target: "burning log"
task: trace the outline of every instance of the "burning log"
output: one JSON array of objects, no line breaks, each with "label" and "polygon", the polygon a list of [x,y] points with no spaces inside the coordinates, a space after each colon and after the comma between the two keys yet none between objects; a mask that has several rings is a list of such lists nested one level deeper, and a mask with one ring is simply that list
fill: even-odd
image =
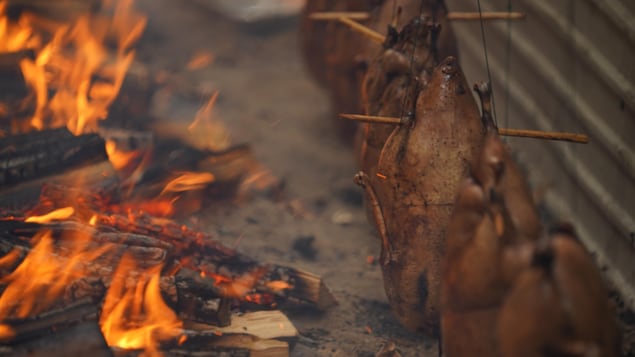
[{"label": "burning log", "polygon": [[17,320],[6,320],[2,322],[3,326],[8,329],[9,333],[0,335],[0,343],[14,345],[39,337],[52,334],[58,330],[86,321],[96,321],[98,312],[96,305],[92,301],[84,300],[78,301],[63,308],[50,311],[30,318]]},{"label": "burning log", "polygon": [[0,184],[4,187],[47,176],[71,168],[107,160],[103,139],[95,134],[86,134],[78,136],[74,136],[65,128],[31,132],[26,134],[16,135],[0,138],[0,147],[4,148],[0,154],[0,163],[2,163],[0,171]]},{"label": "burning log", "polygon": [[[3,79],[0,83],[0,98],[5,101],[5,105],[11,105],[16,106],[20,105],[25,106],[25,103],[18,103],[23,101],[28,94],[28,89],[21,70],[21,62],[26,59],[31,60],[35,60],[35,51],[31,49],[26,49],[17,51],[0,53],[0,75]],[[11,114],[15,114],[13,111],[7,113],[3,113],[3,117]],[[32,108],[23,108],[24,111]]]},{"label": "burning log", "polygon": [[213,236],[193,230],[184,225],[180,225],[173,221],[167,220],[161,220],[161,224],[153,222],[153,218],[147,215],[140,214],[132,220],[125,216],[121,215],[98,216],[97,224],[114,227],[121,231],[147,235],[151,235],[156,238],[174,244],[177,256],[188,257],[189,262],[184,260],[184,266],[195,270],[220,275],[230,278],[254,274],[258,276],[254,287],[256,292],[266,294],[284,300],[288,298],[292,298],[307,302],[322,310],[336,303],[330,291],[319,276],[297,269],[278,265],[263,264],[234,250],[224,246],[215,240]]},{"label": "burning log", "polygon": [[[49,212],[58,207],[50,208],[56,206],[51,202],[40,202],[41,190],[48,185],[57,186],[64,184],[68,185],[74,183],[81,184],[87,192],[100,197],[113,197],[113,199],[119,197],[119,188],[120,190],[119,178],[112,164],[108,160],[104,160],[94,164],[81,165],[71,169],[56,174],[35,179],[7,187],[0,187],[0,206],[7,208],[20,209],[23,213],[25,209],[30,209],[37,204],[39,208],[43,209],[42,213]],[[77,205],[81,207],[83,198],[79,195],[73,196],[74,192],[78,194],[79,190],[71,189],[68,196],[61,202],[68,202],[63,207],[73,206]]]},{"label": "burning log", "polygon": [[29,357],[56,357],[79,356],[104,357],[110,357],[114,355],[106,342],[96,321],[88,321],[55,332],[55,335],[47,336],[21,344],[9,349],[10,356]]},{"label": "burning log", "polygon": [[44,0],[7,0],[7,12],[17,18],[20,14],[27,11],[59,20],[68,20],[83,14],[96,13],[101,7],[101,0],[58,0],[54,1]]},{"label": "burning log", "polygon": [[175,308],[180,315],[191,321],[193,321],[211,324],[221,327],[228,326],[231,322],[231,299],[222,296],[220,291],[216,286],[216,281],[204,278],[198,273],[188,269],[180,269],[174,277],[174,285],[177,291]]}]

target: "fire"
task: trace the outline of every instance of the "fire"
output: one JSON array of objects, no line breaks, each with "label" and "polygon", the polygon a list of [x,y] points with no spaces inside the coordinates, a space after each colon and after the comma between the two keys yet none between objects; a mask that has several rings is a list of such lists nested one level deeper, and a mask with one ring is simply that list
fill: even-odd
[{"label": "fire", "polygon": [[203,150],[221,151],[228,148],[230,144],[230,136],[228,131],[224,124],[213,116],[213,110],[220,92],[215,91],[207,103],[197,112],[195,117],[191,124],[187,128],[188,132],[185,140],[194,147]]},{"label": "fire", "polygon": [[170,192],[182,192],[195,190],[199,190],[205,188],[209,183],[213,182],[215,178],[213,174],[205,172],[185,172],[180,175],[171,181],[166,185],[160,195]]},{"label": "fire", "polygon": [[191,59],[185,67],[189,70],[196,70],[204,68],[208,66],[213,62],[214,58],[214,54],[210,52],[206,51],[202,51],[196,53]]},{"label": "fire", "polygon": [[15,331],[9,326],[4,324],[0,324],[0,340],[9,339],[13,338],[15,335]]},{"label": "fire", "polygon": [[42,231],[32,238],[32,250],[14,271],[0,279],[0,283],[8,285],[0,297],[0,320],[4,320],[8,317],[22,318],[45,311],[63,295],[67,286],[75,280],[85,275],[83,267],[85,262],[90,262],[104,255],[111,249],[111,245],[106,244],[96,249],[88,249],[89,237],[78,235],[59,238],[72,241],[72,252],[64,253],[60,248],[56,247],[52,233],[48,231]]},{"label": "fire", "polygon": [[33,36],[33,28],[28,22],[22,19],[16,23],[10,23],[6,11],[7,2],[0,2],[0,51],[5,52],[12,52],[27,48],[37,48],[42,44],[38,37]]},{"label": "fire", "polygon": [[111,140],[107,140],[105,144],[106,153],[107,153],[109,160],[115,169],[119,171],[131,167],[135,161],[139,159],[142,155],[140,151],[128,151],[119,150],[115,141]]},{"label": "fire", "polygon": [[25,222],[40,223],[48,223],[57,220],[62,220],[67,219],[73,215],[75,211],[73,207],[66,207],[64,208],[58,209],[44,215],[38,216],[32,216],[25,219]]},{"label": "fire", "polygon": [[266,287],[274,291],[280,291],[290,289],[294,287],[288,283],[284,281],[278,280],[274,281],[271,281],[266,283]]},{"label": "fire", "polygon": [[[96,131],[98,122],[106,118],[110,106],[120,91],[126,73],[134,58],[135,52],[130,49],[143,32],[146,24],[146,18],[132,11],[132,0],[120,0],[115,3],[105,2],[105,10],[114,7],[114,14],[111,18],[83,15],[72,24],[59,24],[24,13],[17,22],[9,21],[6,11],[6,2],[0,2],[0,51],[16,51],[26,49],[36,50],[36,60],[24,59],[19,64],[25,80],[35,96],[35,110],[30,122],[30,128],[39,130],[49,127],[66,127],[75,134]],[[113,37],[117,43],[117,51],[112,55],[104,44]],[[55,31],[49,41],[45,43],[38,27]]]},{"label": "fire", "polygon": [[[105,339],[110,346],[115,346],[126,349],[144,349],[148,355],[160,355],[158,345],[160,341],[174,339],[182,335],[182,323],[171,309],[164,302],[161,295],[159,283],[161,267],[153,267],[142,273],[135,279],[129,279],[129,272],[138,268],[132,258],[125,256],[121,261],[106,297],[101,314],[100,323]],[[134,280],[132,284],[127,283]]]}]

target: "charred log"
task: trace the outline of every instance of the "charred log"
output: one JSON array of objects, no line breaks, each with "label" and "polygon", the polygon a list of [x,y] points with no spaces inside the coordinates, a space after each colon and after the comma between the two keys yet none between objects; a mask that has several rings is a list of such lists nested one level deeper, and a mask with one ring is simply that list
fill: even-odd
[{"label": "charred log", "polygon": [[72,168],[107,160],[104,141],[97,134],[86,134],[74,137],[66,128],[59,128],[0,138],[0,147],[4,149],[0,153],[0,185],[6,187],[34,179],[40,178]]},{"label": "charred log", "polygon": [[7,13],[13,18],[18,18],[24,12],[31,12],[48,17],[63,20],[69,20],[80,15],[93,13],[99,10],[101,6],[101,0],[59,0],[55,1],[41,0],[7,0]]},{"label": "charred log", "polygon": [[83,322],[96,320],[98,312],[96,305],[92,301],[86,300],[82,300],[60,309],[53,310],[30,318],[17,320],[6,320],[2,323],[9,328],[12,333],[0,336],[0,343],[4,344],[15,345],[39,337],[49,335],[61,329]]},{"label": "charred log", "polygon": [[108,346],[96,321],[87,321],[57,332],[53,335],[40,338],[16,346],[11,350],[10,355],[24,357],[55,357],[78,356],[105,357],[113,356],[111,349]]}]

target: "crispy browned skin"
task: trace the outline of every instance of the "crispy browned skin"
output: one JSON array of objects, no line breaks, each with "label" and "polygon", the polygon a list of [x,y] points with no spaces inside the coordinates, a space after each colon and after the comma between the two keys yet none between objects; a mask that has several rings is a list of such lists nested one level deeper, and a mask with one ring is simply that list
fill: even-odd
[{"label": "crispy browned skin", "polygon": [[512,158],[510,150],[497,134],[492,133],[487,136],[483,151],[480,158],[480,165],[476,165],[473,169],[473,175],[481,184],[486,192],[494,188],[501,195],[505,197],[505,202],[515,228],[522,239],[534,240],[541,234],[542,228],[535,206],[531,192],[522,172]]},{"label": "crispy browned skin", "polygon": [[[394,43],[382,51],[370,64],[362,86],[362,99],[364,106],[364,112],[369,115],[396,117],[401,117],[414,110],[414,105],[417,93],[426,86],[431,73],[438,63],[435,55],[431,53],[431,38],[434,24],[427,18],[416,17],[397,34],[393,34],[387,41]],[[365,172],[373,179],[375,175],[380,153],[387,139],[394,129],[395,125],[385,124],[362,124],[360,129],[361,139],[357,149],[360,162],[360,169]]]},{"label": "crispy browned skin", "polygon": [[392,133],[382,151],[377,170],[386,177],[370,185],[376,194],[379,207],[377,223],[383,235],[382,268],[386,293],[394,312],[403,325],[414,330],[421,330],[433,335],[438,333],[439,321],[440,264],[444,249],[445,233],[459,184],[468,173],[468,162],[473,161],[480,149],[483,137],[483,131],[477,107],[455,58],[448,57],[434,71],[427,87],[418,95],[414,118],[410,124],[401,126]]},{"label": "crispy browned skin", "polygon": [[501,310],[498,325],[501,355],[505,357],[512,356],[522,357],[550,355],[555,356],[617,356],[619,349],[619,333],[612,309],[608,301],[608,294],[599,272],[585,249],[577,240],[567,233],[559,233],[552,236],[548,243],[548,247],[536,253],[532,266],[519,275]]},{"label": "crispy browned skin", "polygon": [[496,133],[492,130],[486,138],[481,155],[473,165],[472,173],[475,177],[465,181],[459,192],[448,230],[441,292],[443,353],[447,357],[476,356],[615,356],[619,342],[619,336],[605,289],[598,271],[580,243],[567,231],[562,231],[547,240],[538,240],[541,229],[529,189],[511,155]]},{"label": "crispy browned skin", "polygon": [[441,300],[442,314],[441,319],[442,341],[444,356],[495,356],[496,347],[495,330],[498,307],[505,291],[503,275],[500,271],[500,261],[502,246],[498,238],[494,221],[489,211],[486,195],[482,188],[469,178],[460,189],[447,233],[446,252],[443,262],[443,280],[441,288]]}]

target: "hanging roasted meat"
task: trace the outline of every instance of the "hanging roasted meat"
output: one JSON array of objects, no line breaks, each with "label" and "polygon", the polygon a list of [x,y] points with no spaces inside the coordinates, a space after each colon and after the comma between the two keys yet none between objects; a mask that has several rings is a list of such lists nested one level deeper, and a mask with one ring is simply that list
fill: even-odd
[{"label": "hanging roasted meat", "polygon": [[500,138],[490,112],[489,87],[485,84],[480,84],[475,87],[481,97],[483,110],[483,122],[488,131],[481,154],[471,166],[471,177],[465,180],[459,191],[447,234],[446,251],[443,261],[443,275],[441,292],[443,353],[449,357],[476,356],[615,356],[619,347],[619,335],[608,300],[608,293],[593,262],[568,226],[556,230],[548,237],[544,237],[530,190],[520,170],[511,157],[510,151]]},{"label": "hanging roasted meat", "polygon": [[381,153],[377,170],[378,180],[372,180],[363,172],[357,175],[356,179],[365,189],[382,241],[381,264],[387,297],[397,317],[406,327],[433,335],[438,333],[439,321],[440,266],[445,247],[445,235],[459,183],[467,177],[469,165],[481,150],[484,132],[478,109],[464,76],[455,58],[449,56],[433,71],[428,83],[418,95],[408,122],[396,128],[388,139]]},{"label": "hanging roasted meat", "polygon": [[337,113],[361,113],[364,107],[360,94],[361,85],[367,68],[382,50],[382,44],[371,40],[352,30],[347,26],[336,21],[318,21],[309,18],[311,14],[317,12],[361,12],[368,13],[368,19],[361,21],[367,27],[383,34],[392,22],[396,31],[400,31],[405,24],[396,20],[399,14],[406,19],[423,16],[436,20],[444,29],[439,40],[439,52],[443,57],[457,54],[454,36],[445,20],[446,8],[442,0],[323,0],[309,0],[303,13],[300,29],[300,36],[303,53],[310,73],[330,94],[334,113],[333,117],[346,140],[351,141],[356,128],[354,123],[337,119]]}]

